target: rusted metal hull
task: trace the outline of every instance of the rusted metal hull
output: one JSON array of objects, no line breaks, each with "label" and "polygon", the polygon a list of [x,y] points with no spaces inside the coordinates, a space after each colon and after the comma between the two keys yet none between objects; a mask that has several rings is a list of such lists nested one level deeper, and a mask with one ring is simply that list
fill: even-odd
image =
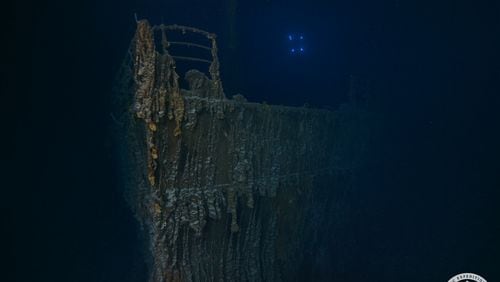
[{"label": "rusted metal hull", "polygon": [[351,187],[354,171],[362,161],[365,148],[363,144],[368,132],[366,125],[368,117],[358,113],[339,113],[329,111],[249,103],[240,96],[227,100],[222,93],[218,74],[209,79],[196,73],[190,82],[191,90],[179,90],[175,70],[168,52],[162,54],[154,49],[153,34],[148,24],[140,23],[132,51],[128,87],[119,93],[127,110],[121,117],[121,139],[125,184],[129,201],[140,223],[147,242],[147,259],[150,271],[150,281],[292,281],[314,277],[315,261],[324,248],[334,240],[333,232],[344,221],[342,194]]}]

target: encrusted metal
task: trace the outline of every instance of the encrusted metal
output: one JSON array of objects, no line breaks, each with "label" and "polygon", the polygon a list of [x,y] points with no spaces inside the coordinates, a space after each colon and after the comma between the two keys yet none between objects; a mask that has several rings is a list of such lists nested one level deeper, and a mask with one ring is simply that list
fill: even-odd
[{"label": "encrusted metal", "polygon": [[[342,204],[338,195],[349,189],[356,166],[361,162],[365,148],[361,140],[369,133],[362,125],[366,118],[358,114],[250,103],[240,94],[228,100],[224,94],[220,78],[215,35],[189,27],[164,25],[152,27],[145,21],[139,21],[129,54],[120,76],[121,85],[117,92],[126,110],[119,118],[122,127],[120,144],[125,166],[123,172],[129,200],[147,238],[150,281],[298,281],[301,267],[332,238],[328,232],[334,230],[340,219],[339,210]],[[200,71],[192,70],[185,74],[190,89],[180,89],[174,58],[169,52],[169,44],[166,33],[172,30],[201,33],[210,40],[211,59],[208,77]],[[161,49],[155,45],[155,32],[161,32]]]}]

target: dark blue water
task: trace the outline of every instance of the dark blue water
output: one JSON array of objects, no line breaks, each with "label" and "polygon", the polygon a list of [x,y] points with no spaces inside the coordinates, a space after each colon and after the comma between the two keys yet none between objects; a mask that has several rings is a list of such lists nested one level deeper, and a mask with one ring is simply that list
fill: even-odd
[{"label": "dark blue water", "polygon": [[[2,254],[8,255],[1,281],[145,281],[145,268],[140,262],[140,245],[135,223],[123,199],[117,178],[110,124],[112,82],[135,30],[134,13],[154,24],[174,23],[198,27],[218,34],[224,87],[227,97],[240,92],[252,101],[298,106],[306,103],[312,107],[335,109],[347,101],[352,75],[369,82],[371,95],[375,103],[372,109],[384,117],[379,145],[370,157],[374,164],[365,174],[354,204],[357,211],[341,234],[355,239],[356,245],[347,251],[345,269],[342,273],[325,273],[340,281],[445,281],[459,272],[474,272],[493,282],[500,278],[500,222],[498,215],[500,140],[498,133],[500,4],[494,1],[263,1],[123,1],[22,1],[12,4],[12,18],[5,18],[3,28],[9,36],[1,42],[5,49],[2,70],[2,118],[4,122],[1,171],[7,175],[1,186],[2,226]],[[304,53],[290,54],[289,34],[303,34]],[[236,11],[231,13],[230,3],[236,3]]]}]

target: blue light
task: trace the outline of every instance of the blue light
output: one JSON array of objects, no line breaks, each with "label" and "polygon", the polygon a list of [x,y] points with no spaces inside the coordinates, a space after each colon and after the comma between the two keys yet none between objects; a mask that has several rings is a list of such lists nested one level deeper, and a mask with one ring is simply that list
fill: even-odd
[{"label": "blue light", "polygon": [[307,45],[306,44],[305,35],[301,33],[290,33],[286,34],[286,38],[288,38],[287,43],[288,54],[294,57],[298,57],[306,55],[305,54],[305,49]]}]

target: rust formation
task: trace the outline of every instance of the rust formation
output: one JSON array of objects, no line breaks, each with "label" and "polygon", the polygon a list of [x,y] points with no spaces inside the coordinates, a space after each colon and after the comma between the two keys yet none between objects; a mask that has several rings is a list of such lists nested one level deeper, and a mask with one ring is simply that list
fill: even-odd
[{"label": "rust formation", "polygon": [[[366,147],[363,141],[370,131],[363,125],[368,118],[359,114],[251,103],[239,94],[228,100],[224,94],[220,76],[215,35],[195,28],[173,25],[150,26],[148,21],[138,21],[137,30],[119,77],[120,82],[116,92],[124,110],[120,116],[120,144],[127,197],[138,220],[147,245],[146,258],[150,273],[148,281],[293,281],[311,277],[314,267],[308,272],[304,272],[304,265],[327,245],[331,245],[332,233],[345,219],[345,204],[341,197],[352,185],[356,168],[361,165]],[[208,75],[194,69],[184,75],[190,89],[180,88],[175,63],[180,60],[209,62]],[[168,50],[173,43],[209,50],[212,60],[171,55]],[[194,43],[169,41],[167,35],[173,31],[195,33],[207,38],[210,46]]]}]

